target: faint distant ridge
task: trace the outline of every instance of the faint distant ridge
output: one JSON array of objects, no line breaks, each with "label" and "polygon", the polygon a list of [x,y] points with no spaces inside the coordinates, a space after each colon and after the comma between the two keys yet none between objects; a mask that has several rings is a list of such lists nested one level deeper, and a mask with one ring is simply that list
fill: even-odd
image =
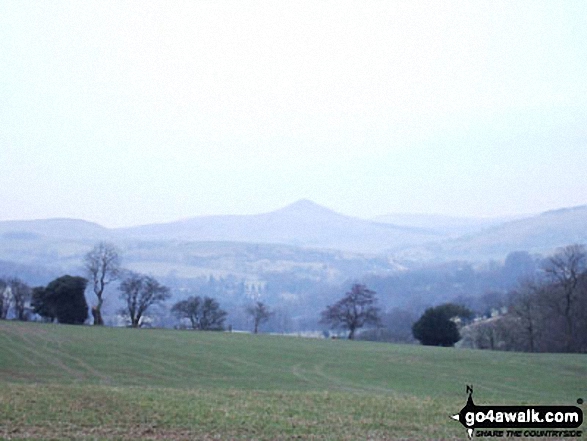
[{"label": "faint distant ridge", "polygon": [[13,239],[26,240],[41,237],[78,240],[83,239],[95,240],[108,238],[111,234],[110,230],[96,223],[78,219],[64,218],[49,218],[51,219],[28,220],[6,221],[0,222],[0,237],[8,240]]},{"label": "faint distant ridge", "polygon": [[276,243],[308,247],[329,248],[353,251],[372,252],[399,249],[423,243],[440,238],[435,233],[422,229],[387,224],[346,216],[308,200],[303,199],[269,213],[247,215],[201,216],[174,222],[120,229],[117,231],[127,236],[155,240],[166,240],[175,239],[199,241],[231,241],[257,243]]},{"label": "faint distant ridge", "polygon": [[558,209],[550,210],[540,213],[540,217],[541,216],[557,215],[565,213],[578,212],[580,213],[586,210],[587,210],[587,205],[579,205],[577,206],[560,208]]},{"label": "faint distant ridge", "polygon": [[587,205],[578,206],[547,211],[534,216],[505,223],[501,225],[490,227],[483,231],[456,239],[443,245],[444,251],[451,255],[456,255],[463,258],[473,257],[477,255],[490,256],[503,256],[510,251],[517,250],[548,254],[558,247],[574,243],[580,243],[587,244]]},{"label": "faint distant ridge", "polygon": [[[514,220],[474,218],[428,215],[389,215],[369,220],[344,215],[308,200],[301,200],[271,212],[253,215],[224,215],[200,216],[173,222],[125,228],[109,229],[92,222],[76,219],[57,219],[14,221],[0,221],[0,239],[12,250],[22,247],[22,253],[26,254],[30,244],[47,239],[51,241],[72,241],[90,243],[100,240],[121,241],[152,241],[237,242],[251,244],[276,244],[367,253],[392,252],[410,259],[470,259],[475,260],[491,258],[502,259],[511,251],[523,250],[545,254],[551,253],[553,249],[573,243],[587,243],[587,205],[556,209]],[[47,253],[51,252],[51,245],[45,244]],[[6,259],[12,259],[13,254],[7,254]]]},{"label": "faint distant ridge", "polygon": [[529,216],[511,216],[489,217],[466,217],[432,214],[407,214],[400,213],[375,216],[374,221],[394,224],[400,226],[408,226],[425,229],[444,235],[451,237],[455,237],[475,233],[484,229]]}]

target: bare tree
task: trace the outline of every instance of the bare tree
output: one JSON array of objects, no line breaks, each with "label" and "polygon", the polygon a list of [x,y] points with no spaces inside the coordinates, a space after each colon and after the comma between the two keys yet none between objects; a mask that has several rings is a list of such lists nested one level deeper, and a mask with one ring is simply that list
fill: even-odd
[{"label": "bare tree", "polygon": [[170,297],[169,288],[160,284],[157,280],[152,277],[133,272],[128,272],[126,276],[122,281],[119,287],[121,300],[122,298],[127,306],[120,311],[124,314],[128,316],[131,322],[131,326],[136,328],[141,325],[141,320],[148,308],[156,304],[162,303]]},{"label": "bare tree", "polygon": [[30,303],[32,292],[31,288],[24,282],[18,278],[10,278],[7,284],[10,291],[14,308],[14,313],[17,320],[26,321],[28,317],[27,303]]},{"label": "bare tree", "polygon": [[91,309],[94,320],[94,325],[103,325],[102,308],[104,301],[104,291],[107,285],[120,277],[120,257],[118,249],[112,244],[105,242],[100,242],[89,252],[84,256],[84,264],[85,270],[94,292],[97,298],[97,303]]},{"label": "bare tree", "polygon": [[523,343],[523,349],[533,353],[538,350],[538,342],[540,327],[541,329],[542,315],[539,292],[542,287],[529,279],[520,284],[520,287],[510,293],[510,313],[516,318],[521,330],[521,335]]},{"label": "bare tree", "polygon": [[209,297],[192,296],[184,300],[178,302],[173,306],[171,310],[174,315],[180,319],[185,318],[189,319],[193,329],[204,330],[222,330],[227,313],[221,309],[218,302],[214,299]]},{"label": "bare tree", "polygon": [[587,252],[584,245],[571,245],[558,249],[556,253],[544,261],[542,268],[544,277],[539,280],[522,283],[518,289],[510,292],[509,316],[514,319],[521,341],[517,349],[534,351],[565,352],[582,352],[587,351],[587,278]]},{"label": "bare tree", "polygon": [[459,344],[463,347],[467,347],[479,349],[502,350],[520,350],[527,347],[526,341],[520,341],[521,334],[519,321],[515,316],[506,314],[489,318],[476,322],[471,323],[463,327],[460,331],[462,339]]},{"label": "bare tree", "polygon": [[329,305],[321,314],[321,323],[329,325],[334,328],[339,327],[349,330],[348,339],[353,339],[355,335],[356,330],[368,324],[377,325],[380,323],[380,309],[375,306],[377,300],[375,292],[369,289],[364,285],[360,284],[354,284],[349,292],[334,305]]},{"label": "bare tree", "polygon": [[248,306],[246,309],[247,314],[252,317],[254,326],[254,333],[257,334],[259,326],[270,318],[273,313],[266,304],[258,300],[255,304]]},{"label": "bare tree", "polygon": [[6,280],[0,278],[0,319],[6,319],[8,312],[10,308],[11,300],[11,295]]},{"label": "bare tree", "polygon": [[550,283],[550,304],[556,314],[563,318],[564,324],[565,343],[563,348],[567,351],[573,351],[575,344],[574,339],[576,324],[580,318],[577,313],[577,306],[583,292],[582,286],[580,283],[583,275],[587,268],[587,251],[584,245],[574,244],[560,249],[552,256],[547,261],[544,266],[544,270]]}]

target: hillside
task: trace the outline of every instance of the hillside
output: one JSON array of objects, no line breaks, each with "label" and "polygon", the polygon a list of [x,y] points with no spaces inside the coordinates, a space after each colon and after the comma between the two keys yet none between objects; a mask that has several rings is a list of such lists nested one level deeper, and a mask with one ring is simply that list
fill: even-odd
[{"label": "hillside", "polygon": [[398,226],[405,226],[423,229],[434,232],[439,235],[455,238],[461,236],[479,232],[484,229],[502,224],[511,221],[528,217],[529,216],[491,217],[468,217],[452,216],[429,214],[388,214],[374,217],[373,220],[377,222],[388,223]]},{"label": "hillside", "polygon": [[547,254],[559,247],[575,243],[587,244],[587,205],[549,211],[527,218],[513,221],[489,228],[477,233],[459,238],[453,241],[446,242],[442,247],[442,252],[448,257],[452,256],[466,259],[481,256],[485,258],[497,257],[502,258],[511,251],[522,250],[538,253]]},{"label": "hillside", "polygon": [[108,328],[7,322],[0,323],[0,437],[39,439],[236,439],[371,439],[375,440],[460,438],[466,436],[461,426],[448,418],[465,404],[465,384],[474,384],[478,401],[499,404],[574,404],[587,376],[586,355],[528,354],[467,350],[274,336],[205,332]]},{"label": "hillside", "polygon": [[100,240],[112,237],[112,231],[95,223],[77,219],[57,218],[52,219],[30,220],[8,221],[0,221],[0,238],[3,240],[33,240],[43,238],[48,238],[74,240]]}]

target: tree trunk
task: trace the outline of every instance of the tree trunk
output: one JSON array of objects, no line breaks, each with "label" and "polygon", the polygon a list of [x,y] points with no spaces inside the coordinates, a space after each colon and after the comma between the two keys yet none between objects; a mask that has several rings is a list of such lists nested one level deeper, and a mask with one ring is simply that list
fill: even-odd
[{"label": "tree trunk", "polygon": [[91,308],[91,312],[93,317],[94,323],[92,324],[101,326],[104,325],[103,319],[101,313],[100,307],[98,306],[94,306]]},{"label": "tree trunk", "polygon": [[356,328],[350,328],[349,331],[350,331],[348,337],[349,341],[350,340],[354,339],[355,329]]}]

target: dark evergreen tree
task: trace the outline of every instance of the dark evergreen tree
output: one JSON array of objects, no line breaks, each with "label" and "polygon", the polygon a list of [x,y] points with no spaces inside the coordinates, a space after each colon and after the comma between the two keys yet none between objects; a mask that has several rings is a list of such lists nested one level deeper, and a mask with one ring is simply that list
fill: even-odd
[{"label": "dark evergreen tree", "polygon": [[51,321],[57,320],[59,323],[70,324],[83,324],[88,317],[88,306],[84,294],[88,280],[82,277],[72,276],[67,275],[58,278],[49,283],[46,288],[38,287],[33,290],[33,296],[31,304],[34,312]]},{"label": "dark evergreen tree", "polygon": [[462,306],[448,303],[427,309],[417,322],[414,323],[412,330],[414,337],[424,345],[433,346],[443,346],[447,347],[452,346],[461,339],[456,320],[470,319],[473,315],[471,311]]}]

